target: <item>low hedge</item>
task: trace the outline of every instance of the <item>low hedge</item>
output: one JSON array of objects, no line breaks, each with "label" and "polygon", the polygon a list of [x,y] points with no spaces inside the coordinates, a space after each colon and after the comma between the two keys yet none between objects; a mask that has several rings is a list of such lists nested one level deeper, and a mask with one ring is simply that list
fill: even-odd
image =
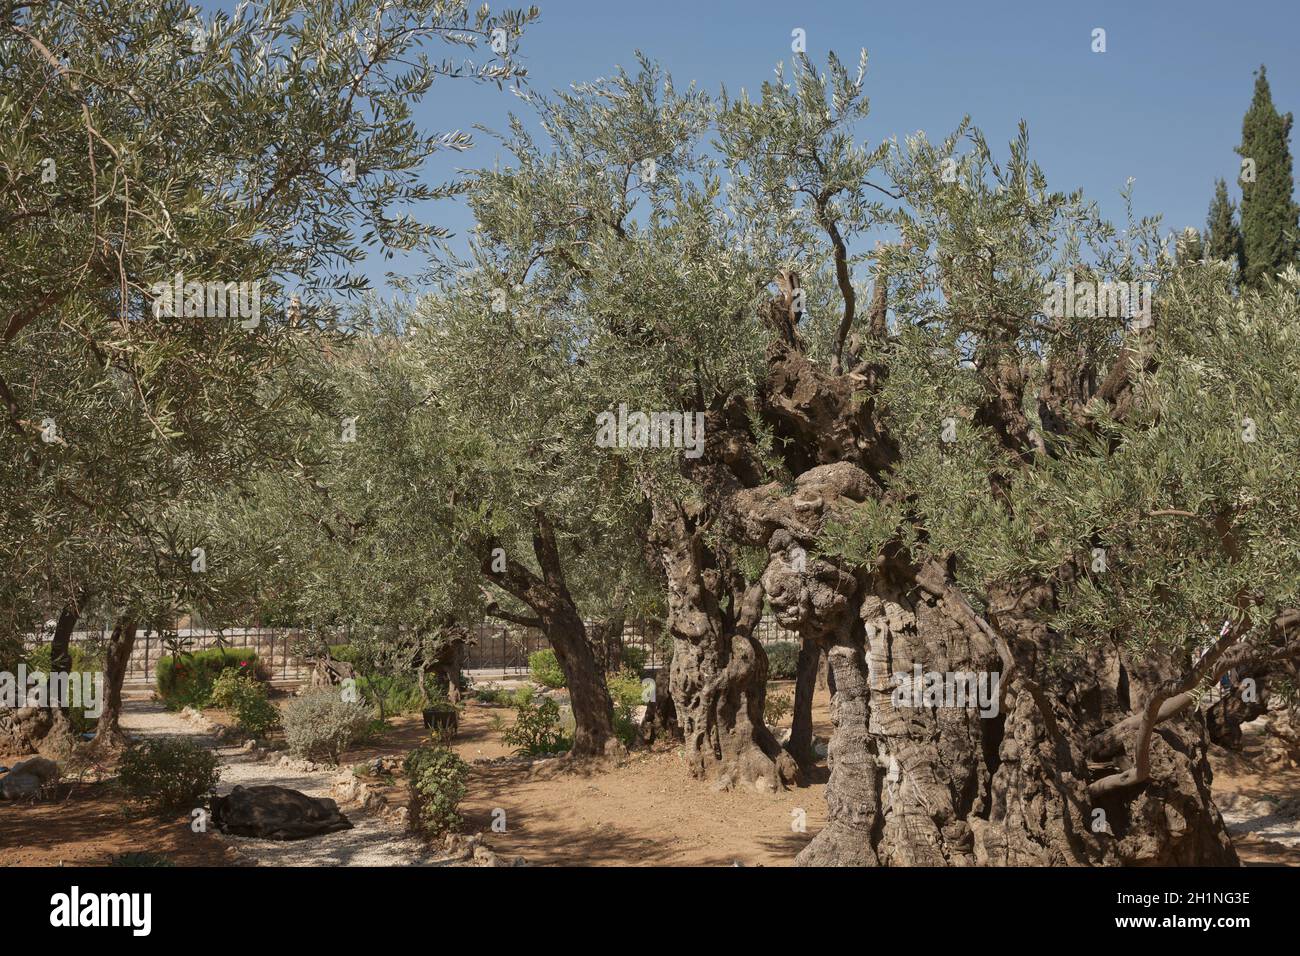
[{"label": "low hedge", "polygon": [[201,707],[208,705],[213,686],[219,674],[228,668],[235,668],[255,679],[257,675],[258,655],[250,648],[213,648],[177,656],[162,657],[155,666],[156,684],[159,697],[169,709],[180,709],[186,706]]},{"label": "low hedge", "polygon": [[768,673],[769,679],[787,680],[796,678],[797,674],[800,646],[797,642],[783,641],[765,646],[769,666]]}]

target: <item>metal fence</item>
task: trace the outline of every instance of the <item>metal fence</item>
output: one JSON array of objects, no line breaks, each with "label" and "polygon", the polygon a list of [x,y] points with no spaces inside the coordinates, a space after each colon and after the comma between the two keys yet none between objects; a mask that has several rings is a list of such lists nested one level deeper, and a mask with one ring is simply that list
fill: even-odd
[{"label": "metal fence", "polygon": [[[221,630],[182,629],[163,635],[156,632],[139,631],[128,661],[124,681],[126,685],[153,684],[155,677],[155,666],[162,657],[169,656],[175,649],[191,653],[216,647],[253,649],[273,682],[289,682],[305,679],[310,669],[294,651],[294,640],[300,632],[292,629],[258,628],[230,628]],[[96,653],[107,645],[110,629],[101,628],[74,632],[71,638],[71,644]],[[30,649],[49,642],[51,634],[41,633],[30,637],[27,642]]]},{"label": "metal fence", "polygon": [[[128,685],[153,684],[157,662],[177,649],[190,653],[219,646],[253,649],[275,682],[293,682],[306,679],[311,669],[296,652],[300,630],[289,628],[231,628],[216,630],[186,628],[164,634],[139,631],[129,659],[124,683]],[[497,671],[504,675],[527,673],[529,655],[551,646],[539,629],[483,622],[471,628],[473,643],[468,647],[461,667],[466,670]],[[585,621],[587,632],[599,663],[607,669],[617,669],[628,648],[639,648],[648,669],[664,665],[668,642],[660,625],[646,621],[627,622],[618,633],[596,621]],[[755,636],[763,645],[799,640],[798,635],[780,628],[773,619],[764,618],[755,629]],[[76,631],[70,642],[95,653],[108,644],[108,628]],[[48,631],[29,636],[26,643],[31,650],[49,642],[51,635]]]},{"label": "metal fence", "polygon": [[[528,670],[528,655],[551,646],[540,629],[483,622],[472,629],[475,641],[468,649],[462,666],[466,670],[499,671],[503,674],[522,674]],[[627,648],[639,649],[648,668],[657,668],[665,663],[665,655],[671,653],[669,642],[661,625],[656,622],[638,621],[626,623],[620,632],[615,632],[596,621],[584,621],[589,640],[595,651],[598,662],[608,669],[616,669]],[[797,634],[780,628],[774,619],[764,618],[755,629],[754,636],[764,645],[790,641],[797,643],[801,640]]]}]

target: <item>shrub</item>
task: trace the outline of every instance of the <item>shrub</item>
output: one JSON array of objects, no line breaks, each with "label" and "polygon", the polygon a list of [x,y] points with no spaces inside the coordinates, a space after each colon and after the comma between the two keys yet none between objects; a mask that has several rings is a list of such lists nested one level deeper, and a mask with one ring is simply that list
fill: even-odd
[{"label": "shrub", "polygon": [[530,654],[529,659],[529,667],[530,677],[535,681],[550,689],[557,689],[565,686],[565,678],[554,651],[546,648]]},{"label": "shrub", "polygon": [[509,691],[493,686],[488,686],[476,689],[473,693],[476,700],[486,704],[508,705],[513,702],[513,696]]},{"label": "shrub", "polygon": [[506,696],[504,701],[509,707],[516,708],[531,705],[537,694],[532,687],[526,685],[518,688],[512,695],[507,691],[501,691]]},{"label": "shrub", "polygon": [[262,736],[279,724],[279,713],[268,699],[264,686],[246,676],[238,669],[231,668],[222,671],[214,683],[211,695],[211,704],[231,711],[240,729],[255,736]]},{"label": "shrub", "polygon": [[174,710],[189,706],[199,708],[209,706],[213,686],[222,671],[229,668],[239,670],[254,679],[258,673],[258,658],[255,651],[245,648],[212,648],[196,652],[160,658],[155,668],[157,691],[164,704]]},{"label": "shrub", "polygon": [[770,679],[794,679],[797,675],[797,664],[800,647],[798,643],[784,641],[768,645],[765,649],[768,657],[769,667],[768,674]]},{"label": "shrub", "polygon": [[540,704],[520,703],[517,707],[517,722],[501,736],[505,743],[513,745],[517,754],[533,756],[567,751],[572,745],[572,740],[565,735],[560,728],[559,707],[553,699],[545,698]]},{"label": "shrub", "polygon": [[191,741],[175,738],[148,740],[133,746],[124,753],[118,767],[119,783],[129,796],[145,804],[158,813],[174,813],[201,805],[203,797],[212,791],[220,776],[216,754]]},{"label": "shrub", "polygon": [[458,807],[466,792],[469,768],[455,752],[444,746],[423,746],[411,752],[404,763],[410,789],[413,824],[429,835],[434,836],[459,827],[462,821]]},{"label": "shrub", "polygon": [[367,675],[357,677],[357,692],[375,708],[381,717],[419,712],[423,705],[418,683],[413,675]]},{"label": "shrub", "polygon": [[[103,653],[90,653],[81,645],[73,644],[69,647],[72,672],[98,671],[103,669]],[[26,657],[26,665],[29,673],[38,670],[45,673],[50,673],[52,652],[51,645],[46,643],[31,651]]]},{"label": "shrub", "polygon": [[636,645],[628,645],[624,644],[620,657],[623,669],[629,669],[639,675],[644,671],[648,658],[648,653],[644,646]]},{"label": "shrub", "polygon": [[616,735],[625,746],[631,747],[635,742],[637,734],[637,728],[633,720],[633,711],[643,703],[642,696],[642,686],[639,673],[628,668],[624,668],[618,672],[607,676],[607,685],[613,706],[613,721]]},{"label": "shrub", "polygon": [[769,726],[773,726],[793,710],[792,696],[788,694],[767,694],[764,705],[764,721]]},{"label": "shrub", "polygon": [[339,688],[322,688],[290,701],[285,708],[282,719],[289,751],[310,759],[326,756],[336,763],[344,750],[353,743],[364,738],[371,731],[372,715],[370,707],[363,703],[344,701]]},{"label": "shrub", "polygon": [[239,669],[229,668],[221,671],[213,683],[209,695],[209,705],[224,709],[233,710],[237,697],[241,692],[245,682]]}]

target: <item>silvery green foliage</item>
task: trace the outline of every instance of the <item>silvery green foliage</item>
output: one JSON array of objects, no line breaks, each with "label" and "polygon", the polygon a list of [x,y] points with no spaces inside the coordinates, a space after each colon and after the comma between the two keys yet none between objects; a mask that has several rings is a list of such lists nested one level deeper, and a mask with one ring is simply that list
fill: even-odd
[{"label": "silvery green foliage", "polygon": [[288,702],[284,709],[282,719],[286,741],[291,752],[305,758],[328,758],[336,763],[347,747],[364,736],[373,717],[369,707],[364,703],[343,701],[338,687],[313,690]]},{"label": "silvery green foliage", "polygon": [[[888,284],[889,314],[885,334],[872,338],[859,307],[852,326],[857,351],[845,364],[882,368],[876,401],[899,455],[882,498],[824,532],[824,548],[867,563],[892,542],[923,555],[950,551],[971,594],[1026,574],[1052,575],[1068,562],[1088,571],[1064,592],[1057,624],[1066,639],[1110,633],[1134,643],[1201,644],[1245,597],[1264,619],[1293,599],[1293,494],[1281,487],[1296,432],[1284,370],[1294,363],[1294,292],[1283,288],[1247,301],[1231,298],[1214,266],[1176,265],[1158,239],[1159,220],[1129,218],[1122,234],[1083,195],[1054,192],[1031,159],[1024,127],[1001,161],[969,121],[936,144],[920,133],[899,144],[862,147],[860,84],[834,60],[823,79],[803,59],[756,98],[725,99],[709,121],[718,134],[718,156],[701,148],[700,122],[686,122],[680,102],[658,103],[661,75],[648,64],[639,77],[617,76],[541,107],[565,118],[549,125],[555,147],[544,150],[515,127],[516,164],[481,174],[473,196],[481,246],[451,298],[466,304],[464,342],[477,316],[495,350],[517,349],[503,364],[530,371],[551,362],[545,421],[574,421],[626,399],[643,407],[714,407],[728,396],[752,396],[770,334],[753,316],[778,268],[804,276],[809,308],[801,331],[820,360],[830,363],[845,303],[836,258],[848,264],[857,301],[866,301],[867,278]],[[1067,278],[1077,282],[1148,282],[1155,298],[1148,322],[1127,314],[1059,314],[1045,304],[1046,288]],[[648,196],[632,197],[634,151],[613,149],[642,118],[677,127],[660,141],[676,144]],[[675,456],[638,452],[613,455],[635,465],[638,487],[675,487]],[[1113,371],[1133,368],[1122,411],[1101,401],[1078,402]],[[1213,523],[1228,514],[1241,548],[1227,551]],[[510,309],[495,317],[486,306],[493,288],[509,289]],[[850,243],[875,231],[886,244],[866,255]],[[824,195],[824,217],[796,211]],[[506,403],[521,378],[511,373],[501,393]],[[1245,418],[1254,419],[1258,440],[1243,440]]]},{"label": "silvery green foliage", "polygon": [[[329,396],[312,373],[315,350],[339,332],[323,291],[352,293],[365,285],[354,267],[370,248],[410,250],[426,247],[440,232],[403,214],[408,206],[461,189],[422,181],[421,162],[436,150],[465,148],[464,133],[423,133],[410,121],[413,106],[438,79],[469,78],[500,84],[523,75],[510,56],[534,11],[491,14],[444,0],[379,5],[358,0],[267,0],[213,15],[175,0],[41,4],[20,9],[0,27],[0,63],[6,94],[0,101],[0,225],[0,394],[3,398],[0,564],[0,609],[18,631],[86,587],[112,613],[135,606],[148,621],[197,604],[232,605],[232,553],[207,547],[193,511],[261,465],[282,468],[302,455],[301,415],[326,408]],[[260,283],[261,313],[256,324],[206,315],[159,315],[155,286],[180,276],[199,282]],[[478,46],[477,62],[431,59],[430,45]],[[504,50],[487,53],[485,43],[500,28],[508,37]],[[204,575],[192,569],[193,548],[205,547]]]}]

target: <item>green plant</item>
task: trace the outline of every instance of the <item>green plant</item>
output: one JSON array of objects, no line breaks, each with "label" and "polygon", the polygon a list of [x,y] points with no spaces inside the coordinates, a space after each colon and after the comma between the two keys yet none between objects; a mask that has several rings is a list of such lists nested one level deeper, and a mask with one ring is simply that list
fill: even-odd
[{"label": "green plant", "polygon": [[144,741],[129,748],[123,755],[118,767],[118,781],[129,797],[145,804],[158,813],[172,813],[193,808],[201,804],[203,797],[213,789],[220,776],[216,754],[186,739],[167,738]]},{"label": "green plant", "polygon": [[353,743],[362,739],[372,731],[372,710],[364,703],[344,700],[341,688],[322,688],[291,700],[284,709],[282,720],[289,750],[297,755],[309,758],[328,757],[336,763],[344,750]]},{"label": "green plant", "polygon": [[210,648],[195,652],[163,657],[157,662],[155,670],[158,695],[167,707],[174,710],[188,706],[200,708],[210,705],[213,688],[222,671],[231,668],[254,679],[258,673],[258,655],[248,648]]},{"label": "green plant", "polygon": [[641,679],[638,672],[626,667],[616,673],[607,676],[607,685],[612,702],[615,734],[626,746],[631,747],[636,740],[637,728],[633,718],[633,711],[643,703],[642,697],[643,691]]},{"label": "green plant", "polygon": [[514,746],[517,754],[533,756],[567,751],[572,745],[572,740],[564,734],[560,728],[559,707],[553,699],[545,698],[539,704],[521,703],[517,706],[516,723],[502,734],[503,741]]},{"label": "green plant", "polygon": [[638,645],[629,645],[625,644],[622,648],[620,659],[623,668],[631,670],[639,675],[644,671],[649,655],[645,647]]},{"label": "green plant", "polygon": [[530,677],[535,681],[550,689],[557,689],[565,686],[565,678],[554,651],[549,649],[543,649],[529,655],[529,669]]},{"label": "green plant", "polygon": [[517,708],[531,705],[536,696],[535,690],[530,686],[525,685],[519,688],[512,694],[505,692],[506,696],[505,703],[513,708]]},{"label": "green plant", "polygon": [[410,789],[413,824],[433,837],[458,827],[463,821],[457,809],[467,790],[468,766],[454,751],[444,746],[423,746],[409,753],[404,763]]},{"label": "green plant", "polygon": [[769,664],[768,673],[769,679],[794,679],[797,675],[797,666],[800,647],[798,643],[787,641],[783,641],[765,646]]},{"label": "green plant", "polygon": [[781,694],[767,694],[764,705],[764,721],[769,726],[774,726],[793,710],[792,696],[786,692]]},{"label": "green plant", "polygon": [[239,669],[229,668],[222,670],[213,682],[208,697],[209,705],[225,709],[233,709],[237,696],[241,691],[245,681]]},{"label": "green plant", "polygon": [[422,698],[418,682],[413,675],[405,674],[395,676],[391,675],[370,674],[357,677],[357,686],[359,694],[374,706],[381,717],[418,712],[422,709]]},{"label": "green plant", "polygon": [[241,730],[259,737],[264,735],[279,723],[279,713],[268,699],[264,685],[244,675],[241,670],[232,668],[222,671],[214,683],[211,695],[211,704],[230,710]]}]

